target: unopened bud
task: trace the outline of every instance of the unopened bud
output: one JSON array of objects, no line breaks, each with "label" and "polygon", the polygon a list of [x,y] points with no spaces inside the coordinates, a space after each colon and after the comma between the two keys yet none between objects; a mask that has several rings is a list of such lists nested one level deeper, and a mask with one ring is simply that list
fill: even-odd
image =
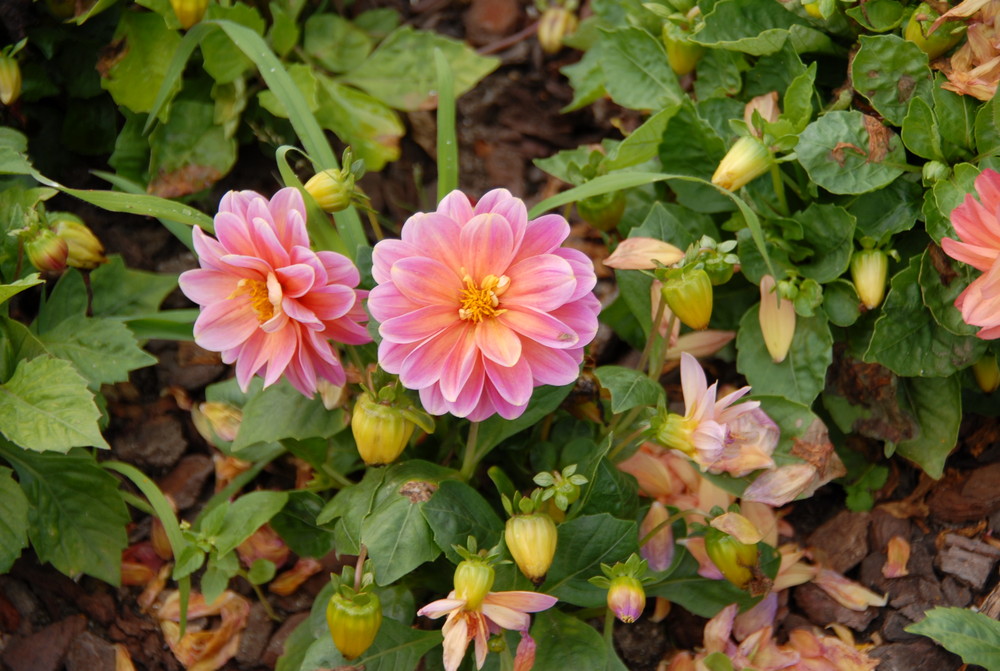
[{"label": "unopened bud", "polygon": [[454,575],[454,584],[455,598],[466,601],[466,610],[478,610],[486,596],[492,588],[495,577],[495,572],[492,566],[481,558],[465,559],[457,566]]},{"label": "unopened bud", "polygon": [[753,578],[758,559],[758,548],[756,544],[743,543],[732,536],[712,527],[706,531],[705,540],[705,546],[706,552],[713,563],[730,583],[742,589],[747,587]]},{"label": "unopened bud", "polygon": [[753,118],[755,113],[765,122],[770,123],[776,122],[780,116],[780,108],[778,102],[778,93],[775,91],[755,97],[748,102],[744,108],[744,121],[754,134],[758,135],[753,122]]},{"label": "unopened bud", "polygon": [[773,163],[773,158],[771,153],[761,140],[752,136],[743,136],[737,140],[719,164],[711,179],[712,183],[730,191],[735,191],[768,171]]},{"label": "unopened bud", "polygon": [[972,369],[978,385],[983,392],[988,394],[993,392],[1000,388],[1000,367],[998,363],[996,355],[992,353],[987,353],[981,357],[973,364]]},{"label": "unopened bud", "polygon": [[412,435],[415,425],[403,415],[401,410],[390,405],[385,405],[373,400],[369,394],[363,392],[356,400],[352,416],[351,428],[360,455],[367,465],[379,465],[391,463],[400,455]]},{"label": "unopened bud", "polygon": [[926,53],[929,59],[933,60],[941,56],[957,44],[965,33],[965,24],[960,21],[948,21],[940,25],[936,25],[941,14],[930,4],[925,2],[918,5],[911,15],[904,30],[904,37],[918,46]]},{"label": "unopened bud", "polygon": [[347,399],[347,389],[346,385],[340,386],[335,385],[325,378],[317,378],[316,385],[321,400],[326,410],[332,410],[341,407]]},{"label": "unopened bud", "polygon": [[577,210],[583,220],[598,229],[606,232],[615,229],[623,216],[626,204],[625,194],[620,191],[613,192],[589,197],[577,202]]},{"label": "unopened bud", "polygon": [[22,77],[18,62],[13,56],[0,56],[0,101],[5,105],[9,105],[14,102],[20,97],[22,86]]},{"label": "unopened bud", "polygon": [[521,572],[536,584],[541,583],[551,566],[556,549],[558,533],[554,522],[550,516],[542,512],[537,512],[532,514],[514,516],[507,520],[505,531],[505,541],[510,552]]},{"label": "unopened bud", "polygon": [[765,344],[767,349],[775,363],[781,363],[786,357],[791,345],[795,333],[796,315],[792,302],[782,297],[774,290],[775,284],[774,277],[765,274],[760,281],[761,301],[759,311],[759,321]]},{"label": "unopened bud", "polygon": [[879,306],[883,300],[888,268],[888,257],[885,251],[877,249],[863,249],[854,252],[850,264],[852,278],[859,296],[863,304],[870,310]]},{"label": "unopened bud", "polygon": [[578,20],[575,14],[566,8],[558,5],[550,5],[543,13],[538,25],[537,36],[543,51],[549,54],[556,54],[562,47],[562,41],[565,36],[573,34],[576,30],[578,24]]},{"label": "unopened bud", "polygon": [[607,596],[607,604],[618,619],[624,623],[631,623],[636,621],[642,614],[645,607],[646,597],[642,582],[637,578],[626,575],[620,575],[611,580]]},{"label": "unopened bud", "polygon": [[711,280],[704,269],[688,267],[687,268],[670,270],[663,281],[662,296],[673,313],[682,323],[695,330],[702,330],[708,327],[713,307],[713,292]]},{"label": "unopened bud", "polygon": [[208,4],[208,0],[170,0],[170,3],[183,28],[187,30],[202,20],[207,9]]},{"label": "unopened bud", "polygon": [[326,617],[332,639],[336,647],[348,661],[360,656],[370,647],[378,633],[382,622],[382,613],[380,599],[374,592],[363,592],[349,596],[337,591],[330,599],[327,606]]},{"label": "unopened bud", "polygon": [[76,216],[66,213],[54,213],[49,216],[49,223],[56,235],[65,240],[68,248],[67,266],[83,269],[94,269],[108,260],[104,255],[104,246],[85,223]]},{"label": "unopened bud", "polygon": [[[668,64],[677,76],[681,77],[692,73],[705,52],[705,47],[689,39],[689,31],[672,22],[664,22],[661,32],[661,39],[666,50]],[[696,8],[694,12],[701,13]]]},{"label": "unopened bud", "polygon": [[66,241],[57,236],[54,232],[46,228],[36,232],[32,238],[25,243],[24,248],[30,262],[38,270],[56,273],[64,271],[67,265],[68,247]]},{"label": "unopened bud", "polygon": [[[231,442],[236,438],[242,421],[242,411],[235,406],[222,402],[205,402],[198,405],[198,410],[209,428],[220,440]],[[213,436],[206,434],[205,438],[210,442],[214,440]],[[200,423],[196,421],[196,426]]]},{"label": "unopened bud", "polygon": [[617,247],[614,252],[603,261],[605,266],[617,269],[647,269],[651,270],[657,267],[657,263],[667,266],[673,265],[685,257],[684,251],[671,244],[654,238],[642,237],[631,237],[622,241]]},{"label": "unopened bud", "polygon": [[316,174],[307,181],[304,188],[313,198],[322,210],[331,213],[346,209],[350,204],[355,184],[355,178],[349,167],[342,170],[325,170]]}]

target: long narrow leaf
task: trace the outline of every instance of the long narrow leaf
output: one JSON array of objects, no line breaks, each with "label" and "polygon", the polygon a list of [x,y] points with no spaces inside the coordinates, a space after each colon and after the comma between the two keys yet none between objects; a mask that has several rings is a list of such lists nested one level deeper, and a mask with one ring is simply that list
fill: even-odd
[{"label": "long narrow leaf", "polygon": [[[93,171],[93,174],[103,179],[124,192],[134,194],[143,194],[142,186],[122,176],[102,171]],[[190,250],[194,251],[192,231],[190,227],[178,222],[169,219],[159,218],[160,222],[179,240]],[[207,229],[211,232],[213,229]]]},{"label": "long narrow leaf", "polygon": [[594,196],[663,181],[675,180],[692,182],[710,186],[731,199],[744,217],[755,243],[771,274],[777,276],[768,255],[760,221],[751,208],[735,194],[704,179],[687,175],[643,172],[618,172],[597,177],[580,186],[564,191],[537,204],[529,211],[529,217],[535,217],[549,210]]},{"label": "long narrow leaf", "polygon": [[447,59],[439,48],[434,50],[437,75],[438,102],[437,109],[437,158],[438,180],[437,198],[439,202],[449,193],[458,188],[458,151],[456,133],[456,114],[453,73]]},{"label": "long narrow leaf", "polygon": [[181,78],[187,62],[200,42],[214,27],[212,21],[203,21],[188,30],[178,46],[170,63],[165,73],[163,81],[152,106],[143,129],[144,134],[148,133],[156,121],[165,104]]}]

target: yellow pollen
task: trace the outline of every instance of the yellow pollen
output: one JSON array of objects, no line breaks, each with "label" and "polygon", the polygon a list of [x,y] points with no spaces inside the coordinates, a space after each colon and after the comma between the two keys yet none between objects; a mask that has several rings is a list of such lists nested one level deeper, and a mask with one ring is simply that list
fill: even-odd
[{"label": "yellow pollen", "polygon": [[256,315],[259,322],[263,323],[271,319],[274,313],[274,307],[269,298],[269,294],[266,282],[261,280],[241,279],[238,284],[237,288],[229,298],[233,298],[244,295],[248,296],[249,302]]},{"label": "yellow pollen", "polygon": [[484,318],[493,318],[507,311],[499,308],[499,297],[509,288],[510,280],[506,275],[499,277],[491,274],[485,277],[478,287],[470,275],[466,274],[463,278],[466,288],[461,291],[459,314],[460,319],[469,320],[479,324]]}]

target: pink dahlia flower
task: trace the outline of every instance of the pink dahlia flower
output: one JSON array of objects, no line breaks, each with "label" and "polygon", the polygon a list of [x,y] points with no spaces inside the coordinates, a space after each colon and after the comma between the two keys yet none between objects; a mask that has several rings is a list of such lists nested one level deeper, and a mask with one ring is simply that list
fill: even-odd
[{"label": "pink dahlia flower", "polygon": [[536,385],[567,385],[577,378],[584,348],[596,335],[599,303],[591,291],[597,281],[591,260],[580,251],[559,247],[570,232],[564,217],[551,214],[529,221],[524,203],[502,188],[486,193],[474,209],[464,194],[456,190],[442,200],[435,212],[414,214],[403,226],[400,240],[383,240],[374,247],[372,273],[378,285],[370,294],[368,304],[372,317],[380,322],[379,362],[386,371],[398,374],[403,386],[418,390],[425,409],[434,414],[451,413],[477,422],[497,413],[510,420],[522,414]]},{"label": "pink dahlia flower", "polygon": [[982,327],[977,336],[984,339],[994,339],[1000,337],[1000,263],[996,262],[1000,254],[1000,174],[992,170],[985,170],[976,178],[975,185],[979,200],[968,194],[963,202],[951,212],[951,222],[962,242],[945,237],[940,243],[947,255],[985,272],[965,289],[955,301],[955,305],[961,312],[964,321],[969,324]]},{"label": "pink dahlia flower", "polygon": [[371,340],[363,324],[367,317],[361,304],[365,292],[356,290],[361,277],[350,259],[331,251],[312,251],[305,224],[306,215],[301,193],[292,187],[279,190],[270,201],[253,191],[230,192],[224,196],[214,220],[217,240],[195,227],[193,237],[201,268],[184,272],[179,279],[181,290],[202,309],[194,327],[195,340],[203,349],[221,352],[224,363],[236,362],[236,378],[245,392],[254,373],[263,376],[265,388],[284,375],[294,387],[307,396],[315,395],[318,379],[325,379],[335,385],[345,385],[345,373],[330,340],[348,344],[362,344]]}]

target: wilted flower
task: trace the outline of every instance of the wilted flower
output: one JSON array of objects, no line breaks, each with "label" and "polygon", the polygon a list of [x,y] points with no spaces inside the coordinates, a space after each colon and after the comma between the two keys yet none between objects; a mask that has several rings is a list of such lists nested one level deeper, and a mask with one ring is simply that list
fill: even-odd
[{"label": "wilted flower", "polygon": [[990,101],[995,94],[1000,76],[1000,50],[997,46],[998,34],[997,16],[1000,12],[1000,4],[989,0],[966,0],[954,6],[935,20],[931,30],[941,30],[944,35],[959,29],[950,19],[969,18],[966,42],[954,52],[950,58],[935,62],[934,66],[942,70],[948,79],[942,87],[960,94],[972,96],[984,101]]},{"label": "wilted flower", "polygon": [[793,304],[778,293],[775,289],[775,279],[769,275],[765,275],[761,278],[760,287],[761,300],[759,311],[759,321],[766,348],[775,363],[781,363],[786,357],[791,345],[795,332],[796,316]]},{"label": "wilted flower", "polygon": [[888,600],[886,596],[880,596],[856,582],[831,569],[820,568],[814,580],[815,584],[825,591],[831,597],[846,608],[857,611],[863,611],[872,606],[880,607],[885,606]]},{"label": "wilted flower", "polygon": [[270,201],[253,191],[230,192],[224,196],[214,222],[218,241],[194,227],[194,245],[202,268],[183,273],[179,279],[180,288],[202,309],[193,329],[197,344],[206,349],[221,352],[224,363],[236,362],[236,378],[245,392],[254,373],[263,376],[265,388],[284,375],[294,387],[307,396],[315,395],[319,377],[341,386],[347,379],[331,340],[348,344],[362,344],[372,340],[362,323],[367,319],[361,302],[365,292],[356,290],[361,276],[351,261],[336,252],[310,250],[302,197],[298,189],[286,188],[278,191]]},{"label": "wilted flower", "polygon": [[947,255],[985,272],[967,287],[955,301],[955,305],[961,312],[964,321],[969,324],[982,327],[977,336],[984,339],[994,339],[1000,336],[1000,263],[996,262],[1000,254],[1000,221],[997,214],[1000,207],[1000,173],[987,169],[976,178],[975,185],[978,201],[970,194],[951,212],[951,222],[962,242],[945,237],[940,243]]},{"label": "wilted flower", "polygon": [[180,592],[171,592],[157,613],[165,640],[177,659],[185,668],[203,671],[213,671],[221,667],[237,653],[241,634],[249,618],[250,602],[235,592],[226,590],[210,604],[206,604],[203,595],[193,592],[187,605],[188,620],[217,615],[222,617],[218,628],[196,631],[189,627],[183,637],[180,636]]},{"label": "wilted flower", "polygon": [[882,573],[884,577],[889,578],[903,577],[909,574],[907,567],[911,551],[910,544],[902,536],[893,536],[889,541],[887,545],[887,559],[882,568]]},{"label": "wilted flower", "polygon": [[549,214],[528,222],[525,204],[502,188],[486,193],[474,209],[465,195],[456,190],[443,199],[435,212],[414,214],[403,226],[400,240],[383,240],[374,247],[372,275],[378,284],[369,297],[369,310],[380,323],[379,362],[386,371],[398,374],[402,385],[419,391],[423,407],[432,414],[449,413],[478,422],[496,413],[507,419],[518,417],[527,406],[534,387],[545,384],[564,385],[577,379],[584,346],[596,335],[599,300],[590,292],[597,281],[591,261],[580,251],[559,247],[570,231],[564,218]]},{"label": "wilted flower", "polygon": [[625,239],[617,246],[614,252],[603,261],[605,266],[617,269],[653,269],[657,267],[657,262],[662,265],[669,266],[681,260],[685,255],[684,251],[666,242],[653,238],[636,236]]},{"label": "wilted flower", "polygon": [[742,477],[757,470],[773,468],[775,464],[772,456],[780,437],[780,429],[764,410],[758,407],[740,415],[727,424],[727,432],[721,456],[714,462],[708,466],[708,471],[714,473],[726,472],[736,477]]},{"label": "wilted flower", "polygon": [[249,537],[237,547],[237,552],[244,565],[249,567],[256,561],[261,559],[270,561],[279,569],[287,560],[291,551],[287,545],[268,523],[260,527]]},{"label": "wilted flower", "polygon": [[309,578],[323,570],[323,566],[318,560],[313,558],[304,557],[298,559],[292,568],[280,574],[268,584],[268,591],[281,596],[286,596],[295,592]]}]

